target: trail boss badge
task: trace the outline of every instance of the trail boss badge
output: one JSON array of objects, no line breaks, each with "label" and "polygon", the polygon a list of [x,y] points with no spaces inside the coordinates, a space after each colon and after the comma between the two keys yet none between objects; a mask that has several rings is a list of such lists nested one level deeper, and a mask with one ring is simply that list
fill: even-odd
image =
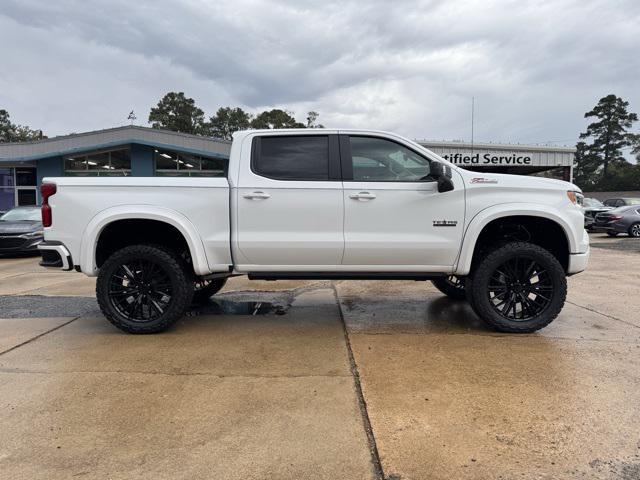
[{"label": "trail boss badge", "polygon": [[454,221],[448,220],[434,220],[433,222],[433,226],[436,227],[453,227],[457,226],[458,221],[452,220]]},{"label": "trail boss badge", "polygon": [[498,183],[498,179],[491,179],[483,177],[476,177],[471,179],[471,183],[476,184],[493,184]]}]

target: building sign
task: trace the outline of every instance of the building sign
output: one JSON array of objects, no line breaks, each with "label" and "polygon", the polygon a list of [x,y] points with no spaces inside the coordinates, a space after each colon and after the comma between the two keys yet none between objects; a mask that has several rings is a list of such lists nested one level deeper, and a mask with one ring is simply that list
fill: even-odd
[{"label": "building sign", "polygon": [[532,159],[530,156],[515,154],[517,153],[503,154],[487,153],[481,154],[479,153],[467,155],[460,153],[456,153],[454,154],[446,154],[442,155],[443,158],[455,164],[464,165],[494,165],[505,166],[510,165],[514,166],[523,165],[532,165]]}]

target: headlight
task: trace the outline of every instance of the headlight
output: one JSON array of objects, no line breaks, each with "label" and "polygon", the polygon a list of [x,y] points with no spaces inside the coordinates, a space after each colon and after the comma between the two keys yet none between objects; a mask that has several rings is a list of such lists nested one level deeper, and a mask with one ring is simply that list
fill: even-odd
[{"label": "headlight", "polygon": [[42,230],[38,230],[40,231],[37,231],[25,234],[25,236],[32,237],[42,236],[44,235],[44,231]]},{"label": "headlight", "polygon": [[576,205],[578,205],[582,207],[583,205],[584,196],[579,192],[573,191],[567,191],[567,196],[572,203]]}]

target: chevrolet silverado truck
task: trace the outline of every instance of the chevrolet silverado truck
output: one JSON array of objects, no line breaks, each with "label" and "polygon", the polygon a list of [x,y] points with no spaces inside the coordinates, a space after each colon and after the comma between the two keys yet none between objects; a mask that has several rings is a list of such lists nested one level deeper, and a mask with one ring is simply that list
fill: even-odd
[{"label": "chevrolet silverado truck", "polygon": [[566,276],[585,270],[589,255],[589,240],[584,228],[581,191],[572,183],[536,177],[480,173],[459,168],[416,143],[390,133],[375,131],[318,129],[242,131],[234,135],[225,177],[73,177],[45,178],[41,186],[44,241],[40,246],[43,266],[79,271],[97,277],[96,296],[103,314],[115,326],[129,333],[150,333],[165,330],[185,313],[194,300],[204,300],[221,290],[230,276],[245,275],[250,279],[430,280],[445,296],[468,301],[477,315],[494,329],[505,332],[533,332],[551,323],[561,311],[567,294]]}]

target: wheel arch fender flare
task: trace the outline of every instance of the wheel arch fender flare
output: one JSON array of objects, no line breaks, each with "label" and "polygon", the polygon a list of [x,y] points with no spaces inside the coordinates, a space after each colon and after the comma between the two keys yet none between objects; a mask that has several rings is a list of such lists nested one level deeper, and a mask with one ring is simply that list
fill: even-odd
[{"label": "wheel arch fender flare", "polygon": [[459,256],[453,273],[456,275],[465,275],[469,274],[477,241],[484,228],[491,222],[498,219],[516,216],[528,216],[544,218],[555,222],[561,227],[565,235],[570,252],[577,251],[578,245],[578,241],[572,233],[572,228],[569,222],[565,219],[560,211],[551,206],[537,204],[519,203],[502,204],[489,207],[477,213],[468,224],[465,230]]},{"label": "wheel arch fender flare", "polygon": [[90,276],[97,276],[98,269],[96,261],[96,251],[100,235],[109,224],[121,220],[154,220],[168,224],[176,228],[184,238],[188,246],[192,260],[195,273],[199,275],[204,275],[210,272],[204,245],[197,229],[187,217],[176,211],[168,208],[149,205],[119,205],[101,211],[92,218],[83,231],[80,248],[80,265],[82,272]]}]

